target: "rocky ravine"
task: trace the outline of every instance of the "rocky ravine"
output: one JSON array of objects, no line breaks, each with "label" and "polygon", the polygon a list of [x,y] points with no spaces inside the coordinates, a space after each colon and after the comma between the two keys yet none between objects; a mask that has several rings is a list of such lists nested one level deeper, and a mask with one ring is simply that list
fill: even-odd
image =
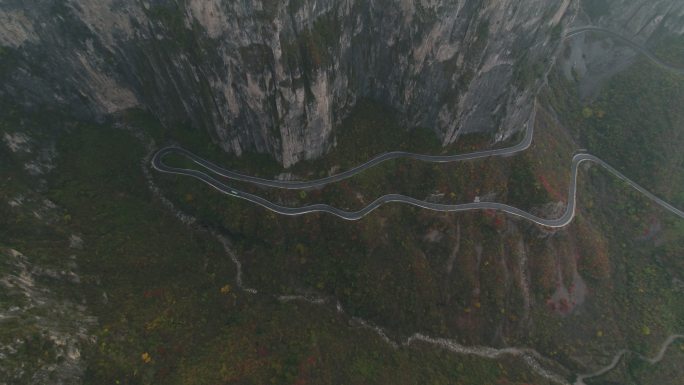
[{"label": "rocky ravine", "polygon": [[[247,150],[271,153],[286,166],[322,155],[335,142],[334,127],[359,98],[369,97],[390,105],[402,113],[409,126],[421,125],[433,128],[446,144],[456,141],[462,133],[486,132],[499,142],[521,129],[531,110],[534,86],[557,48],[563,22],[581,11],[581,3],[568,0],[444,1],[291,0],[284,2],[252,0],[237,2],[213,0],[148,1],[114,0],[7,0],[0,5],[0,38],[2,61],[0,95],[30,106],[66,107],[87,117],[100,117],[135,106],[147,108],[166,123],[188,123],[198,129],[206,129],[225,150],[239,154]],[[675,0],[662,0],[639,5],[606,0],[608,12],[599,19],[623,21],[620,28],[648,35],[662,27],[682,24],[668,21],[681,16],[683,6]]]}]

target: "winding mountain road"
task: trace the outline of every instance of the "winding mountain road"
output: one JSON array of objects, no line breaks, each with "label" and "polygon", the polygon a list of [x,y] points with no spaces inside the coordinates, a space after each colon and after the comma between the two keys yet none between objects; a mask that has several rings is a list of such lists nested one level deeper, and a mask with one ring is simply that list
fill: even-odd
[{"label": "winding mountain road", "polygon": [[598,32],[609,36],[620,41],[636,51],[637,51],[646,57],[655,64],[666,70],[682,75],[684,75],[684,68],[666,62],[660,59],[646,48],[628,38],[608,29],[592,26],[585,26],[571,29],[565,32],[564,39],[567,39],[588,32]]},{"label": "winding mountain road", "polygon": [[525,137],[517,144],[506,148],[486,150],[463,154],[447,155],[429,155],[398,151],[389,152],[379,155],[364,163],[343,172],[319,179],[307,181],[286,181],[260,178],[243,174],[223,168],[194,154],[189,151],[179,147],[171,146],[163,148],[156,153],[152,160],[153,166],[158,170],[164,172],[170,172],[163,169],[164,165],[160,160],[171,152],[185,156],[197,164],[217,175],[238,181],[251,183],[264,186],[288,189],[305,189],[317,187],[347,179],[365,170],[392,159],[409,159],[437,163],[442,163],[478,159],[487,157],[511,155],[526,149],[532,144],[534,119],[525,131]]},{"label": "winding mountain road", "polygon": [[[389,194],[380,197],[367,206],[357,211],[345,211],[326,204],[317,204],[299,207],[286,207],[249,193],[235,189],[205,172],[193,169],[170,167],[162,161],[169,154],[178,154],[186,157],[212,174],[237,181],[252,183],[256,185],[286,189],[304,189],[318,187],[349,178],[367,169],[389,160],[401,158],[440,163],[471,160],[497,156],[509,156],[525,150],[532,144],[535,113],[527,124],[524,138],[517,144],[507,148],[487,150],[455,155],[427,155],[396,151],[385,153],[349,170],[323,178],[309,181],[284,181],[259,178],[225,169],[182,148],[174,146],[165,147],[156,152],[151,160],[152,168],[164,173],[184,175],[201,180],[224,194],[251,202],[283,215],[300,215],[316,212],[326,212],[347,220],[358,220],[386,203],[397,202],[436,211],[453,212],[476,210],[499,210],[544,226],[557,228],[565,226],[571,222],[575,214],[577,199],[577,178],[580,165],[587,162],[599,165],[665,209],[683,219],[684,212],[661,199],[630,179],[608,164],[595,156],[584,152],[575,154],[572,160],[570,171],[571,178],[566,209],[559,218],[541,218],[518,208],[498,202],[477,202],[451,205],[428,202],[398,194]],[[444,339],[435,339],[416,333],[403,344],[409,345],[416,340],[435,344],[459,353],[495,358],[502,354],[520,355],[535,371],[554,383],[569,384],[563,379],[545,370],[538,362],[538,353],[525,349],[512,348],[496,349],[485,347],[466,347]],[[582,33],[591,32],[604,33],[625,43],[645,56],[660,67],[684,76],[684,69],[662,61],[642,46],[612,31],[598,27],[588,26],[568,30],[562,39],[567,39]],[[585,385],[584,380],[602,375],[613,369],[626,354],[636,354],[639,358],[652,364],[660,362],[670,344],[679,339],[684,339],[684,335],[674,334],[667,339],[655,357],[649,358],[627,350],[620,350],[608,365],[592,373],[579,375],[573,385]],[[391,343],[382,329],[375,327],[380,335]],[[317,299],[309,302],[317,303],[326,301]]]},{"label": "winding mountain road", "polygon": [[609,372],[615,368],[626,355],[633,354],[641,360],[653,365],[661,361],[664,357],[669,347],[676,341],[680,339],[684,339],[684,335],[676,334],[672,334],[663,343],[661,347],[654,357],[650,358],[638,353],[625,349],[618,351],[611,361],[608,365],[592,373],[579,375],[573,385],[586,385],[584,381],[585,380],[590,378],[599,377]]},{"label": "winding mountain road", "polygon": [[[576,154],[572,159],[570,184],[566,209],[559,218],[542,218],[518,208],[498,202],[477,202],[458,204],[442,204],[425,201],[399,194],[388,194],[380,197],[362,209],[355,211],[346,211],[327,204],[316,204],[298,207],[289,207],[283,206],[256,195],[236,189],[204,172],[198,170],[170,167],[163,162],[164,157],[171,154],[178,154],[184,156],[211,173],[222,177],[263,186],[287,189],[305,189],[323,186],[349,178],[367,169],[389,160],[401,158],[440,163],[470,160],[496,156],[507,156],[526,150],[531,145],[534,129],[534,113],[525,130],[525,136],[518,144],[505,148],[486,150],[463,154],[447,155],[429,155],[398,151],[384,153],[360,165],[340,173],[319,179],[307,181],[291,181],[267,179],[243,174],[223,168],[182,148],[174,146],[165,147],[158,151],[152,159],[152,166],[160,172],[190,176],[203,181],[224,194],[249,201],[279,214],[292,216],[318,212],[325,212],[347,220],[359,220],[377,208],[388,203],[397,202],[435,211],[446,212],[455,212],[475,210],[497,210],[526,219],[540,225],[555,228],[564,227],[574,219],[577,197],[577,176],[580,165],[585,162],[591,162],[599,165],[662,207],[684,219],[684,212],[659,198],[597,157],[586,153]],[[564,39],[588,32],[600,32],[621,40],[662,67],[680,74],[684,74],[684,70],[661,61],[647,50],[636,43],[612,31],[598,27],[588,26],[569,30],[565,35]]]},{"label": "winding mountain road", "polygon": [[[585,162],[591,162],[601,166],[667,210],[684,219],[684,212],[659,198],[600,159],[590,154],[582,153],[577,154],[572,158],[570,187],[568,193],[568,203],[564,213],[558,218],[541,218],[518,208],[498,202],[476,202],[450,205],[430,202],[399,194],[388,194],[380,197],[360,210],[354,211],[347,211],[325,204],[316,204],[298,207],[288,207],[280,205],[253,194],[238,190],[204,172],[192,169],[178,168],[166,165],[162,159],[167,155],[176,153],[187,157],[197,164],[218,175],[263,186],[300,189],[319,186],[349,177],[381,162],[369,162],[353,169],[353,174],[342,173],[318,180],[308,181],[289,181],[269,180],[248,176],[224,169],[195,155],[188,151],[177,147],[166,147],[155,154],[152,160],[153,167],[161,172],[191,176],[204,182],[224,194],[252,202],[279,214],[291,216],[317,212],[329,213],[346,220],[358,220],[384,204],[392,202],[399,202],[434,211],[453,212],[476,210],[497,210],[532,221],[537,224],[554,228],[564,227],[571,222],[575,214],[577,189],[577,176],[580,165]],[[493,150],[453,156],[460,160],[476,159],[488,156],[507,155],[520,151],[521,144],[504,149]],[[444,160],[450,156],[437,157]],[[529,134],[534,130],[528,127]],[[422,155],[419,159],[424,160]]]}]

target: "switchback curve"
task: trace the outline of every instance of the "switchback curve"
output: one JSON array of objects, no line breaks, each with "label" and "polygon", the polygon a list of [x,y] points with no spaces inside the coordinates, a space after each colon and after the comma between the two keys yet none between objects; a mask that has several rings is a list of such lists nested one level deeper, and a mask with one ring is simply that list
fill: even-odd
[{"label": "switchback curve", "polygon": [[591,26],[584,26],[571,29],[566,32],[563,39],[567,39],[587,32],[597,32],[605,34],[622,42],[634,50],[640,53],[657,65],[664,69],[680,75],[684,75],[684,68],[664,61],[655,56],[651,51],[630,39],[611,30],[599,27]]},{"label": "switchback curve", "polygon": [[[458,204],[442,204],[429,202],[399,194],[388,194],[380,197],[360,210],[354,211],[346,211],[327,204],[316,204],[298,207],[289,207],[280,205],[253,194],[238,190],[201,171],[167,166],[163,161],[164,156],[175,152],[188,157],[196,163],[221,176],[226,174],[215,172],[216,166],[189,152],[175,147],[168,147],[155,154],[152,161],[153,167],[161,172],[173,174],[187,175],[203,181],[224,194],[249,201],[279,214],[293,216],[317,212],[329,213],[346,220],[359,220],[377,208],[387,203],[398,202],[426,209],[444,212],[455,212],[475,210],[497,210],[526,219],[540,225],[555,228],[564,227],[572,221],[575,213],[577,189],[577,177],[580,164],[584,162],[590,162],[598,164],[667,210],[684,219],[684,212],[659,198],[600,159],[590,154],[582,153],[577,154],[572,158],[571,173],[571,179],[568,194],[568,201],[565,211],[560,217],[551,219],[541,218],[523,210],[506,204],[495,202],[477,202]],[[283,183],[294,183],[290,181],[270,180],[268,184],[250,180],[251,183],[264,186],[271,186]],[[461,160],[475,159],[481,157],[480,153],[461,154]],[[361,168],[357,168],[359,172],[372,165],[368,165]],[[293,182],[296,183],[317,183],[316,180],[311,182]]]},{"label": "switchback curve", "polygon": [[[355,211],[347,211],[325,204],[317,204],[298,207],[286,207],[249,193],[235,189],[201,171],[170,167],[163,163],[163,158],[172,153],[181,154],[212,173],[222,177],[263,186],[287,189],[304,189],[318,187],[349,178],[369,168],[389,160],[402,158],[441,163],[478,159],[487,157],[511,155],[529,148],[533,139],[534,113],[531,120],[527,125],[524,138],[517,144],[506,148],[479,151],[465,154],[447,155],[429,155],[398,151],[383,153],[362,164],[340,173],[319,179],[307,181],[290,181],[266,179],[243,174],[223,168],[180,147],[171,146],[163,148],[153,156],[152,165],[157,171],[190,176],[199,179],[225,194],[252,202],[282,215],[300,215],[316,212],[326,212],[347,220],[358,220],[382,205],[391,202],[399,202],[435,211],[452,212],[494,209],[529,220],[537,224],[549,227],[563,227],[570,223],[574,216],[576,205],[577,173],[580,164],[586,161],[592,162],[600,165],[661,206],[684,219],[684,213],[631,180],[597,157],[586,153],[576,154],[573,158],[571,169],[571,182],[568,194],[568,203],[565,211],[560,217],[553,219],[541,218],[518,208],[498,202],[475,202],[451,205],[428,202],[399,194],[388,194],[380,197],[362,209]],[[631,40],[605,28],[590,26],[573,28],[565,33],[563,40],[587,32],[601,32],[623,41],[661,67],[684,75],[684,69],[663,62],[646,49]]]}]

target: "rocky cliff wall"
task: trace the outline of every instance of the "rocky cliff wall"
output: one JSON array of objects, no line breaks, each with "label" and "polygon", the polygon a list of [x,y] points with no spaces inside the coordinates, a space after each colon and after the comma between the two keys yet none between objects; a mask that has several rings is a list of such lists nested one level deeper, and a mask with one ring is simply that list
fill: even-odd
[{"label": "rocky cliff wall", "polygon": [[[102,116],[137,106],[150,110],[165,123],[185,123],[208,132],[228,152],[255,151],[271,153],[287,167],[302,159],[320,157],[335,141],[334,127],[359,98],[373,98],[396,109],[410,126],[429,126],[448,145],[464,133],[481,132],[491,134],[494,141],[503,140],[522,128],[532,109],[534,88],[560,43],[561,26],[576,15],[582,4],[568,0],[423,0],[419,1],[305,0],[276,1],[160,0],[138,2],[123,0],[6,0],[0,7],[0,41],[3,58],[1,95],[27,105],[52,105],[90,116]],[[629,30],[655,18],[665,24],[678,8],[676,0],[661,0],[654,6],[623,5],[623,1],[611,1],[612,9],[625,9],[609,16]]]}]

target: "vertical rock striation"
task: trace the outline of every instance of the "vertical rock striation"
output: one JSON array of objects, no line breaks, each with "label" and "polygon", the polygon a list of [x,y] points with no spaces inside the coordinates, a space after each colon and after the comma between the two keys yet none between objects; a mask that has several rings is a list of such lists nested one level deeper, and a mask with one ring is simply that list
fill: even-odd
[{"label": "vertical rock striation", "polygon": [[[335,142],[334,128],[359,98],[372,98],[396,109],[410,126],[431,126],[446,146],[463,134],[476,132],[490,134],[494,141],[504,140],[522,128],[531,111],[534,86],[550,63],[558,44],[563,20],[577,12],[579,5],[567,0],[415,0],[292,0],[281,2],[266,0],[225,1],[217,0],[149,0],[140,2],[127,0],[6,0],[0,7],[0,42],[3,56],[11,56],[14,66],[2,69],[0,94],[26,104],[65,107],[87,116],[102,116],[136,106],[148,109],[167,124],[185,123],[207,131],[228,152],[258,151],[272,154],[286,166],[323,155]],[[632,26],[662,25],[683,12],[675,0],[660,0],[649,6],[619,5],[617,0],[608,2],[621,11],[611,19]]]}]

